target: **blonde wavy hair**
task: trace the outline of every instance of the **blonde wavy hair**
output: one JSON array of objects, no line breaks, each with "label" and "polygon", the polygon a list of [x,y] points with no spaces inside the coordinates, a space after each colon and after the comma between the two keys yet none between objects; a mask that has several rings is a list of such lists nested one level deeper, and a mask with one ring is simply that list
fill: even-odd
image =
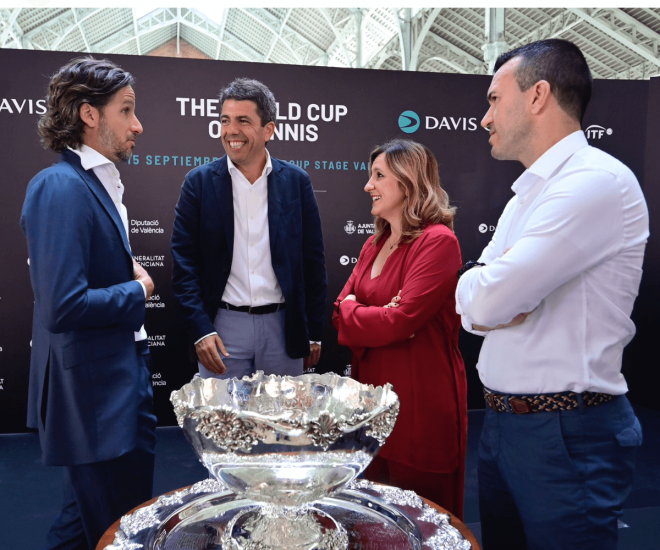
[{"label": "blonde wavy hair", "polygon": [[[416,239],[428,225],[441,223],[453,230],[453,220],[456,208],[449,205],[449,197],[441,185],[437,160],[428,147],[408,139],[394,139],[376,147],[370,154],[370,169],[377,157],[382,155],[389,170],[394,174],[405,196],[402,217],[402,243],[409,243]],[[386,219],[375,216],[375,237],[372,244],[377,243],[387,231],[390,225]]]}]

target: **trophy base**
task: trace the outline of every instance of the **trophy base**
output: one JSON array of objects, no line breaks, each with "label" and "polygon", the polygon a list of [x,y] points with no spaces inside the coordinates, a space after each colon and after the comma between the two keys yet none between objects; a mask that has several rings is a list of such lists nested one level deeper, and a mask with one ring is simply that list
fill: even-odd
[{"label": "trophy base", "polygon": [[236,515],[228,524],[222,536],[222,550],[348,550],[348,535],[344,527],[328,514],[314,507],[306,507],[293,508],[268,505],[245,510]]}]

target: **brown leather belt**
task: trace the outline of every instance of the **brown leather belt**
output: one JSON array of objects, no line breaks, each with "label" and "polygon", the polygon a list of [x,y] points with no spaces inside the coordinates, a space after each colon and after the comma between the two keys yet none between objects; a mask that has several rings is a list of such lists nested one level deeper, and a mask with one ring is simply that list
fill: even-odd
[{"label": "brown leather belt", "polygon": [[583,407],[596,406],[613,400],[616,396],[608,394],[587,391],[579,393],[569,391],[552,394],[528,395],[517,395],[496,393],[484,387],[485,404],[496,412],[508,412],[516,414],[524,414],[540,412],[571,411]]}]

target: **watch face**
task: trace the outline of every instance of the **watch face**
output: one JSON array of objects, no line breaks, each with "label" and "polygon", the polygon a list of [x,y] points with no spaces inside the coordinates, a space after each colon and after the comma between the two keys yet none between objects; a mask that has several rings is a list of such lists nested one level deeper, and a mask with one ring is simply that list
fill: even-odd
[{"label": "watch face", "polygon": [[458,272],[458,278],[460,279],[461,276],[466,272],[474,267],[479,266],[485,266],[485,264],[473,261],[469,261],[464,264],[464,265]]}]

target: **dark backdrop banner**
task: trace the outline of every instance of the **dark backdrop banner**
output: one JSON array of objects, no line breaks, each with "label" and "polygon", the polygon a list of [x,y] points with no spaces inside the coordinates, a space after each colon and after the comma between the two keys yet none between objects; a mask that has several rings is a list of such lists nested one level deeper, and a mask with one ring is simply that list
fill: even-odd
[{"label": "dark backdrop banner", "polygon": [[[457,205],[456,231],[465,259],[476,259],[487,244],[503,208],[512,194],[510,187],[524,168],[518,163],[492,160],[486,134],[478,125],[487,107],[485,96],[491,77],[481,76],[325,68],[132,56],[107,56],[136,76],[137,114],[144,128],[131,163],[119,166],[129,218],[131,245],[136,258],[152,274],[156,289],[148,305],[146,328],[150,336],[156,409],[161,426],[175,422],[168,399],[171,392],[190,380],[197,368],[188,360],[186,339],[170,286],[171,262],[169,243],[176,203],[185,174],[194,167],[222,156],[217,95],[220,87],[236,77],[248,76],[263,81],[274,93],[279,105],[276,137],[268,148],[275,157],[296,163],[311,175],[322,218],[329,283],[328,321],[317,371],[346,373],[351,359],[347,349],[341,348],[329,320],[331,306],[351,272],[364,242],[373,230],[369,196],[362,190],[368,178],[368,154],[374,146],[396,136],[406,136],[428,145],[439,159],[441,178],[453,204]],[[0,215],[0,432],[25,432],[25,422],[33,297],[30,285],[25,241],[18,224],[27,183],[37,172],[58,160],[56,154],[41,147],[35,128],[39,117],[45,110],[44,99],[50,74],[76,55],[72,53],[0,50],[0,149],[3,158]],[[584,126],[589,142],[625,161],[646,186],[657,183],[657,178],[644,181],[647,105],[659,105],[658,82],[652,84],[655,102],[649,96],[648,81],[598,81]],[[637,315],[640,333],[634,345],[634,361],[625,361],[633,395],[642,399],[659,374],[649,363],[651,339],[659,326],[645,306],[643,315]],[[460,345],[467,364],[471,408],[482,408],[481,387],[475,368],[481,339],[463,332]],[[646,151],[646,169],[658,174],[658,130],[652,125],[654,140]],[[658,271],[658,243],[647,254],[647,269]],[[644,304],[652,295],[652,285],[647,284],[639,303]]]}]

